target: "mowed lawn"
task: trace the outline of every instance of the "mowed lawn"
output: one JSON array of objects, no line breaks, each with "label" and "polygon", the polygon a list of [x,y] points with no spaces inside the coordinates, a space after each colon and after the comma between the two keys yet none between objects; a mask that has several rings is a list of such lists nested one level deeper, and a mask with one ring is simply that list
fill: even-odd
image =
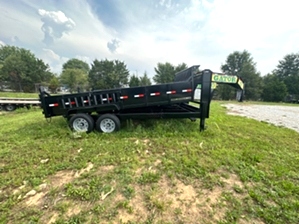
[{"label": "mowed lawn", "polygon": [[34,98],[38,99],[39,98],[38,93],[29,93],[13,92],[0,92],[0,97],[9,98]]},{"label": "mowed lawn", "polygon": [[11,113],[1,112],[0,123],[0,223],[158,223],[299,223],[299,133],[288,129],[241,117],[228,115],[219,102],[212,102],[210,116],[206,121],[208,128],[205,132],[199,132],[199,121],[193,122],[187,119],[134,121],[123,122],[121,131],[110,134],[94,133],[77,135],[72,133],[68,128],[67,122],[61,117],[54,117],[49,123],[44,118],[40,109],[20,110]]}]

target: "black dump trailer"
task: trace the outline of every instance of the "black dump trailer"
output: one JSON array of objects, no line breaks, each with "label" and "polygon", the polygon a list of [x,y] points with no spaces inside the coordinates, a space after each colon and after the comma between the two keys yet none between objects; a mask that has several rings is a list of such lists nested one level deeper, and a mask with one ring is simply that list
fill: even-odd
[{"label": "black dump trailer", "polygon": [[[43,113],[46,118],[50,118],[56,116],[62,116],[68,119],[69,125],[71,129],[77,132],[91,132],[95,127],[96,131],[109,133],[119,130],[121,120],[132,119],[171,118],[190,118],[193,122],[196,118],[200,118],[200,131],[205,130],[205,119],[209,117],[210,103],[212,95],[212,80],[213,74],[211,70],[198,71],[198,66],[193,66],[176,74],[174,82],[170,83],[128,88],[122,88],[102,90],[97,90],[72,94],[56,95],[51,95],[41,88],[39,96]],[[195,101],[194,97],[194,93],[200,83],[200,101]],[[194,102],[193,106],[190,102]]]}]

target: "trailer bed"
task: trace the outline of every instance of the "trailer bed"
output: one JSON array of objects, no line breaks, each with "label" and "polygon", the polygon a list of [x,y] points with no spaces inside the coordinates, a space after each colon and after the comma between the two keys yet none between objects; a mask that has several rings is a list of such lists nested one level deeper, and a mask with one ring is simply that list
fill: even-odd
[{"label": "trailer bed", "polygon": [[0,97],[0,110],[12,111],[20,107],[25,107],[29,108],[33,106],[40,106],[40,102],[38,98],[20,98],[4,97]]}]

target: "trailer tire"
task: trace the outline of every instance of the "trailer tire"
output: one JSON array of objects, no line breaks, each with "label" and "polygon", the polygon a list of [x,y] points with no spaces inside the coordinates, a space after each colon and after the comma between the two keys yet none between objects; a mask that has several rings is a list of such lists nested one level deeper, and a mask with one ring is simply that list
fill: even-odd
[{"label": "trailer tire", "polygon": [[4,109],[2,105],[0,105],[0,111],[2,111]]},{"label": "trailer tire", "polygon": [[112,114],[104,114],[99,117],[96,122],[96,130],[100,132],[108,133],[115,132],[119,130],[121,125],[118,117]]},{"label": "trailer tire", "polygon": [[14,105],[5,105],[5,109],[6,111],[10,111],[10,112],[15,110],[16,108],[16,106]]},{"label": "trailer tire", "polygon": [[92,117],[90,115],[82,113],[78,113],[80,114],[76,114],[70,117],[69,121],[69,125],[72,130],[76,132],[84,132],[89,133],[93,131],[94,127],[94,121]]}]

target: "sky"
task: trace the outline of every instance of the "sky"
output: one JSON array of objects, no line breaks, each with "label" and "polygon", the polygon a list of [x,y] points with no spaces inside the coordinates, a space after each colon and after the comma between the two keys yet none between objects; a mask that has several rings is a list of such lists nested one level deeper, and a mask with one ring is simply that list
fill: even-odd
[{"label": "sky", "polygon": [[60,74],[63,63],[72,58],[77,58],[91,64],[95,59],[102,60],[119,60],[125,62],[131,74],[143,75],[145,71],[152,78],[155,74],[154,68],[160,63],[170,62],[175,65],[185,62],[188,66],[199,65],[201,69],[210,69],[215,72],[220,72],[221,65],[225,63],[227,56],[235,51],[247,50],[251,55],[256,63],[257,71],[264,75],[273,71],[286,54],[299,53],[299,23],[298,2],[293,0],[134,0],[0,0],[0,45],[12,45],[28,49],[50,66],[52,72]]}]

